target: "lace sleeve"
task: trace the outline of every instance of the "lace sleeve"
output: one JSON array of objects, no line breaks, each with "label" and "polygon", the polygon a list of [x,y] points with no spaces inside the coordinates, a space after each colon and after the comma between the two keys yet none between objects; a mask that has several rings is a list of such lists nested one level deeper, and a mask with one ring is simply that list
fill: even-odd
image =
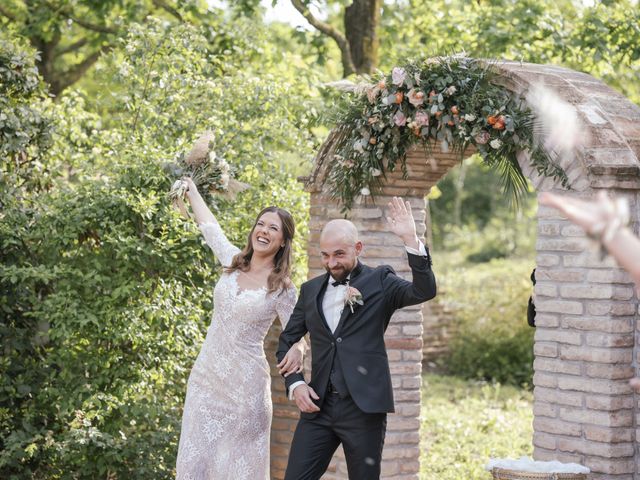
[{"label": "lace sleeve", "polygon": [[279,319],[283,330],[284,330],[287,324],[296,304],[297,298],[297,290],[295,286],[291,285],[281,295],[277,297],[276,310]]},{"label": "lace sleeve", "polygon": [[233,257],[240,252],[240,249],[230,243],[218,223],[209,222],[199,225],[206,242],[212,250],[215,255],[223,266],[230,266]]}]

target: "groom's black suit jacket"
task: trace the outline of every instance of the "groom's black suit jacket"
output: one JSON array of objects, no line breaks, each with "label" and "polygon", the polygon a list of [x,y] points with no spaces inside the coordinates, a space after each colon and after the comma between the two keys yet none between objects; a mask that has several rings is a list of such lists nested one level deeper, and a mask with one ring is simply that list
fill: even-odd
[{"label": "groom's black suit jacket", "polygon": [[[317,403],[321,408],[326,394],[330,373],[335,363],[340,366],[349,393],[358,407],[365,413],[382,413],[394,411],[393,392],[387,355],[384,342],[384,333],[395,310],[406,306],[418,304],[434,297],[436,293],[435,278],[431,269],[430,258],[428,252],[426,257],[408,254],[408,259],[413,275],[413,283],[398,277],[390,266],[369,267],[359,262],[351,273],[349,285],[362,293],[364,305],[354,305],[354,313],[346,304],[334,334],[329,328],[322,312],[322,301],[329,277],[328,273],[305,282],[301,287],[298,301],[285,329],[280,335],[277,357],[280,362],[292,345],[301,339],[306,333],[310,333],[312,359],[312,374],[309,384],[321,399]],[[290,374],[285,380],[287,391],[294,382],[305,379],[302,374]]]}]

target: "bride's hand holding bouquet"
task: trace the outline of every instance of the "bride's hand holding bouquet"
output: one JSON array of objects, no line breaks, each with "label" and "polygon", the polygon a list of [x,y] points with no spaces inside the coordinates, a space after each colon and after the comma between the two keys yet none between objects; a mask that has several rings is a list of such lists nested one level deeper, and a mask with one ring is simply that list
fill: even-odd
[{"label": "bride's hand holding bouquet", "polygon": [[196,140],[188,154],[179,156],[172,168],[173,172],[181,177],[173,183],[169,196],[173,203],[186,218],[191,218],[184,203],[185,197],[189,191],[194,191],[200,195],[199,191],[211,194],[219,194],[228,199],[234,199],[238,193],[248,188],[248,185],[234,179],[232,169],[227,161],[213,150],[214,142],[213,132],[206,132]]}]

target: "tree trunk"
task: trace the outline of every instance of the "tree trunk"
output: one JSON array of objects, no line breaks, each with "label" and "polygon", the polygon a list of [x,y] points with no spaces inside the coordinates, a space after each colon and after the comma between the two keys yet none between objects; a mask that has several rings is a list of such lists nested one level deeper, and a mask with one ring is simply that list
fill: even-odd
[{"label": "tree trunk", "polygon": [[353,63],[357,74],[369,74],[373,73],[378,64],[378,57],[379,41],[377,33],[377,28],[380,21],[381,9],[381,0],[353,0],[353,3],[345,9],[344,22],[346,37],[349,44]]}]

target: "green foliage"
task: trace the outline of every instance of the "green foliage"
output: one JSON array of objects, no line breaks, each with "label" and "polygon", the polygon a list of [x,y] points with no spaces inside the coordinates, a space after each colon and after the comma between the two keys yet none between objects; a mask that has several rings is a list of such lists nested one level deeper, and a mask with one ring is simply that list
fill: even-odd
[{"label": "green foliage", "polygon": [[463,0],[444,0],[425,2],[418,0],[402,0],[387,8],[382,16],[380,31],[382,56],[380,68],[389,69],[417,56],[431,56],[460,52],[475,58],[498,58],[535,63],[561,65],[591,74],[624,93],[634,102],[640,102],[640,85],[637,80],[640,67],[640,12],[633,0],[587,3],[568,0],[499,0],[488,2],[470,2]]},{"label": "green foliage", "polygon": [[[227,159],[237,167],[239,179],[252,185],[234,203],[215,197],[211,206],[232,242],[242,246],[258,211],[273,203],[291,211],[298,227],[295,245],[294,283],[299,284],[306,275],[304,245],[307,234],[308,197],[279,155],[306,161],[312,141],[301,120],[310,105],[302,94],[305,85],[289,75],[285,81],[265,63],[262,72],[248,75],[236,50],[217,60],[225,69],[219,72],[207,56],[206,37],[193,28],[149,20],[145,27],[131,25],[129,40],[101,66],[100,73],[111,80],[124,64],[136,66],[114,84],[117,95],[94,103],[75,91],[47,105],[44,113],[54,121],[55,133],[40,160],[46,168],[57,172],[48,190],[39,193],[25,188],[0,192],[3,208],[0,214],[0,335],[3,354],[0,367],[0,477],[9,479],[120,478],[172,479],[187,376],[198,352],[211,315],[211,289],[220,271],[194,224],[183,222],[166,197],[172,183],[162,166],[205,129],[214,128]],[[96,104],[110,113],[104,118],[90,108]],[[28,181],[39,181],[39,171],[31,170]],[[145,50],[150,44],[158,48],[155,56]]]},{"label": "green foliage", "polygon": [[492,476],[483,469],[490,458],[515,458],[532,454],[532,395],[528,392],[512,387],[473,381],[465,381],[456,377],[427,374],[423,376],[423,401],[421,415],[421,480],[488,480]]},{"label": "green foliage", "polygon": [[339,112],[335,157],[329,177],[332,194],[349,209],[357,195],[368,195],[379,188],[388,171],[392,171],[399,166],[406,173],[405,159],[407,150],[415,144],[422,144],[428,151],[434,143],[444,151],[464,152],[469,145],[475,147],[486,165],[497,172],[506,194],[517,202],[527,190],[527,182],[520,169],[516,155],[520,150],[531,153],[531,163],[541,175],[552,176],[566,186],[568,182],[565,172],[552,161],[533,135],[534,116],[506,91],[492,82],[494,75],[490,63],[455,56],[442,58],[435,62],[423,60],[396,67],[376,84],[366,85],[351,98],[344,111]]},{"label": "green foliage", "polygon": [[[34,172],[40,171],[39,179],[43,181],[43,166],[39,159],[43,151],[49,146],[51,139],[51,121],[45,113],[47,98],[45,89],[35,66],[36,55],[21,42],[7,37],[2,33],[0,40],[0,189],[11,188],[28,180]],[[46,186],[35,182],[28,187],[35,188]]]},{"label": "green foliage", "polygon": [[445,306],[455,314],[457,332],[450,345],[450,355],[443,363],[450,373],[468,378],[489,380],[516,385],[530,386],[532,382],[533,366],[533,330],[526,322],[527,301],[533,289],[529,278],[533,266],[531,261],[514,259],[496,259],[472,267],[441,254],[439,263],[446,266],[439,270],[438,275]]}]

